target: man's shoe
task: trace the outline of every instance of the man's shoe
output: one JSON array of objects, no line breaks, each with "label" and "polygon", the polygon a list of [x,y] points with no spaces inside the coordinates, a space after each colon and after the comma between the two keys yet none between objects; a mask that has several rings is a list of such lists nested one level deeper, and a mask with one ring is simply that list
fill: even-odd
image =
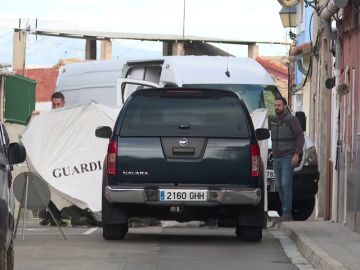
[{"label": "man's shoe", "polygon": [[288,222],[293,220],[291,215],[287,214],[284,213],[280,218],[280,222]]},{"label": "man's shoe", "polygon": [[39,222],[41,226],[42,225],[44,226],[47,225],[51,222],[50,218],[44,218],[43,220]]}]

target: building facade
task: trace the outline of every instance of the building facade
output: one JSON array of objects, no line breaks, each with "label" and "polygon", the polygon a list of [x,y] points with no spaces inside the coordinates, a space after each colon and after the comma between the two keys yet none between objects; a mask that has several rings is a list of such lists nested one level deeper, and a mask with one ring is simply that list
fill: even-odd
[{"label": "building facade", "polygon": [[[292,4],[297,5],[297,32],[295,49],[290,52],[289,59],[296,58],[302,58],[302,64],[306,63],[305,57],[297,57],[303,53],[307,43],[310,43],[309,67],[311,67],[308,77],[310,81],[304,84],[300,84],[304,74],[297,66],[295,74],[295,86],[290,90],[302,91],[302,108],[308,115],[308,134],[314,140],[318,153],[319,168],[321,175],[317,200],[317,205],[314,215],[316,219],[330,220],[344,224],[354,231],[360,233],[360,88],[360,0],[330,0],[302,1],[292,1]],[[304,27],[301,25],[304,20]]]}]

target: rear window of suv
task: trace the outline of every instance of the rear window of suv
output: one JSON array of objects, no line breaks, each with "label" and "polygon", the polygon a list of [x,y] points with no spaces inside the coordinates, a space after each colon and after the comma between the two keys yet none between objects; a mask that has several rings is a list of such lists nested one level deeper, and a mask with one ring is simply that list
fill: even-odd
[{"label": "rear window of suv", "polygon": [[247,119],[239,99],[234,94],[221,91],[207,90],[196,90],[192,91],[178,90],[165,90],[161,91],[147,90],[134,96],[128,105],[120,131],[120,136],[142,137],[143,136],[186,136],[209,137],[236,138],[249,138],[249,129]]}]

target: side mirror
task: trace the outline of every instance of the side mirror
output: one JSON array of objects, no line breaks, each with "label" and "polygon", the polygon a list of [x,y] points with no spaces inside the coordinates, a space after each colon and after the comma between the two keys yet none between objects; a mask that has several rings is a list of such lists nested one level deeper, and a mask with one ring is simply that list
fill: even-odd
[{"label": "side mirror", "polygon": [[16,143],[10,143],[8,148],[9,162],[10,165],[21,163],[25,161],[26,157],[26,152],[25,148],[22,144]]},{"label": "side mirror", "polygon": [[264,128],[259,128],[255,130],[256,136],[258,141],[259,140],[265,140],[270,138],[270,133],[268,129]]},{"label": "side mirror", "polygon": [[111,138],[112,134],[112,129],[108,126],[99,126],[101,127],[97,127],[95,131],[95,136],[101,138],[107,138],[107,139]]},{"label": "side mirror", "polygon": [[304,132],[306,131],[306,117],[304,112],[300,111],[299,111],[295,113],[295,116],[298,120],[300,124],[300,125]]}]

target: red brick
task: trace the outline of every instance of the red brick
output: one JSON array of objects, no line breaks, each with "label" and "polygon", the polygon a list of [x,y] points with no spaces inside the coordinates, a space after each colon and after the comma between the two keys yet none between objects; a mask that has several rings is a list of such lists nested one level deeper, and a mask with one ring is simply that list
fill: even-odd
[{"label": "red brick", "polygon": [[36,87],[36,102],[45,102],[50,101],[51,97],[51,96],[55,90],[56,83],[59,70],[55,68],[35,68],[33,69],[27,69],[25,70],[25,74],[23,75],[23,70],[16,70],[17,74],[21,75],[34,80],[37,82]]}]

